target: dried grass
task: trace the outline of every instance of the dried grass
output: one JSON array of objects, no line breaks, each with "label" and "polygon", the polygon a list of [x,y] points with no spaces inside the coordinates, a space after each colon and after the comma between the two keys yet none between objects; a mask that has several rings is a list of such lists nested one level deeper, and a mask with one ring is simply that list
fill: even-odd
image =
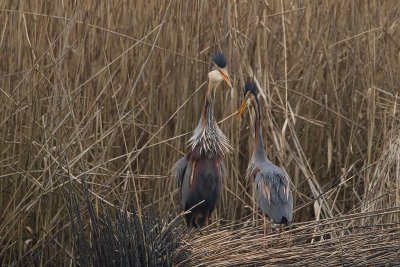
[{"label": "dried grass", "polygon": [[396,266],[400,260],[400,230],[398,224],[364,224],[360,223],[362,219],[378,218],[384,215],[394,215],[400,212],[399,207],[365,213],[357,213],[334,217],[336,218],[294,224],[290,228],[280,234],[277,230],[265,236],[263,226],[255,227],[253,220],[228,225],[218,229],[204,229],[201,234],[195,233],[186,238],[183,245],[178,249],[178,255],[185,255],[186,259],[178,263],[177,266],[269,266],[273,265],[282,266],[371,266]]},{"label": "dried grass", "polygon": [[[78,3],[72,1],[0,1],[0,265],[7,266],[34,253],[39,265],[73,265],[75,254],[68,212],[68,192],[73,192],[80,201],[86,199],[80,181],[85,178],[95,211],[102,205],[115,210],[125,210],[128,206],[151,207],[160,218],[176,216],[176,192],[170,170],[175,162],[186,151],[186,142],[197,121],[202,105],[210,55],[219,49],[225,52],[234,82],[234,90],[221,86],[216,95],[215,113],[222,129],[236,149],[227,159],[228,179],[219,205],[212,219],[221,230],[249,218],[246,237],[260,230],[260,214],[253,199],[250,182],[244,179],[252,140],[248,121],[237,122],[232,116],[238,108],[244,79],[251,77],[259,84],[266,144],[269,158],[291,175],[295,201],[295,221],[319,224],[325,220],[332,222],[331,231],[338,235],[334,225],[344,214],[378,214],[356,222],[362,225],[389,225],[399,223],[399,217],[394,213],[379,214],[379,210],[399,208],[398,144],[400,73],[400,8],[397,1],[236,1],[232,2],[196,1],[126,1],[102,2],[88,0]],[[316,248],[308,243],[293,250],[301,255]],[[382,257],[366,250],[367,259],[373,264]],[[392,235],[385,226],[378,230],[384,241]],[[350,246],[355,235],[349,233],[341,240]],[[366,229],[362,233],[366,239],[369,233]]]},{"label": "dried grass", "polygon": [[[373,170],[370,174],[371,177],[369,187],[362,202],[362,211],[366,211],[369,212],[385,208],[394,207],[400,207],[400,129],[396,127],[388,134],[388,138]],[[379,224],[387,222],[400,223],[400,213],[393,213],[380,217],[368,218],[367,223]]]}]

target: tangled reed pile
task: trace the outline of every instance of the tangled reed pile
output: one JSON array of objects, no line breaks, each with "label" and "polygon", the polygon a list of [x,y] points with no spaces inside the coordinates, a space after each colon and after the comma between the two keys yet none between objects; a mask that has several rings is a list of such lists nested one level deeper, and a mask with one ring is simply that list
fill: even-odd
[{"label": "tangled reed pile", "polygon": [[185,255],[184,260],[178,262],[178,266],[263,266],[268,265],[291,266],[397,266],[400,261],[400,224],[366,224],[360,223],[366,219],[373,221],[383,216],[394,215],[400,213],[400,208],[390,208],[373,212],[357,213],[340,216],[335,218],[294,224],[281,233],[275,229],[267,228],[270,233],[266,235],[262,220],[258,222],[260,226],[254,226],[255,221],[250,221],[238,223],[190,235],[179,249],[178,256]]}]

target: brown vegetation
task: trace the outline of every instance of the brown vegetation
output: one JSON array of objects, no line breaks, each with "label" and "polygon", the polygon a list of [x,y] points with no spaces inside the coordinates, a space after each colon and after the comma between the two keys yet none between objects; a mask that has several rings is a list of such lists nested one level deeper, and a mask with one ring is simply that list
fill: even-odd
[{"label": "brown vegetation", "polygon": [[[176,214],[176,191],[170,170],[175,162],[186,151],[186,143],[198,120],[203,101],[210,55],[222,49],[225,53],[234,83],[233,91],[222,84],[216,93],[215,115],[236,151],[226,159],[228,175],[222,198],[212,219],[214,223],[202,236],[186,237],[178,253],[184,261],[195,262],[200,259],[209,264],[238,264],[234,254],[255,258],[250,263],[290,263],[295,257],[308,254],[324,256],[335,251],[351,258],[366,252],[370,257],[352,263],[377,265],[384,255],[400,262],[400,255],[388,250],[386,254],[362,249],[362,244],[375,241],[376,247],[399,238],[400,172],[399,94],[400,89],[400,6],[396,1],[104,1],[87,0],[79,2],[71,1],[0,1],[0,265],[10,265],[18,259],[34,257],[37,265],[63,265],[74,262],[76,249],[72,241],[71,218],[68,210],[71,194],[83,200],[82,180],[88,183],[88,195],[97,213],[102,205],[114,211],[134,207],[149,207],[163,219]],[[238,107],[246,77],[254,77],[260,88],[264,133],[269,159],[290,173],[295,201],[294,227],[284,233],[284,241],[269,251],[276,235],[260,236],[261,215],[253,199],[250,182],[244,179],[252,139],[248,120],[236,121],[233,115]],[[311,243],[311,233],[321,236],[325,230],[331,243]],[[338,228],[366,227],[361,230],[342,233]],[[229,253],[231,237],[238,243]],[[303,258],[303,264],[314,264],[308,258]],[[352,261],[339,262],[332,259],[332,264],[346,264]],[[359,249],[352,254],[347,250],[352,247]],[[277,253],[283,258],[271,260]],[[82,220],[85,230],[89,221]],[[81,206],[83,214],[90,210]]]}]

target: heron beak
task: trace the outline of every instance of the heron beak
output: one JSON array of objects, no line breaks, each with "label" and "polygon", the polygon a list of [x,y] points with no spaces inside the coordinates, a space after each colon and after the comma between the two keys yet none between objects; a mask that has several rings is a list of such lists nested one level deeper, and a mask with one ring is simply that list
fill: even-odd
[{"label": "heron beak", "polygon": [[246,97],[242,103],[240,109],[239,107],[239,111],[237,113],[237,117],[238,119],[242,118],[243,113],[246,111],[247,105],[247,101],[248,97]]},{"label": "heron beak", "polygon": [[219,69],[219,71],[225,81],[230,87],[231,89],[232,87],[232,85],[231,80],[228,73],[225,69]]}]

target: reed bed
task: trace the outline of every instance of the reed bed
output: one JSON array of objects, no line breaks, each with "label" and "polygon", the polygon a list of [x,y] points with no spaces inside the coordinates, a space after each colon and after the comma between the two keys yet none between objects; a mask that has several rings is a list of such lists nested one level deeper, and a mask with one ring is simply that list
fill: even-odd
[{"label": "reed bed", "polygon": [[349,214],[319,221],[296,223],[281,233],[276,229],[272,229],[270,225],[255,227],[254,221],[250,220],[229,225],[216,229],[209,229],[190,235],[190,241],[186,241],[178,250],[178,255],[182,254],[188,257],[176,266],[269,266],[273,265],[286,266],[396,266],[400,260],[400,230],[398,224],[363,224],[359,222],[364,219],[370,219],[386,215],[400,213],[399,207],[371,212]]},{"label": "reed bed", "polygon": [[[331,245],[333,265],[340,264],[335,256],[341,253],[356,264],[387,262],[392,250],[378,254],[363,247],[369,238],[375,244],[389,240],[397,244],[391,229],[398,229],[399,212],[381,213],[399,208],[399,177],[400,7],[397,1],[140,1],[7,1],[1,0],[0,8],[0,265],[9,266],[34,260],[36,265],[77,265],[77,237],[72,227],[78,215],[71,216],[71,196],[78,205],[92,205],[94,209],[79,208],[83,231],[91,232],[90,215],[119,224],[117,213],[136,207],[139,218],[145,210],[152,209],[152,216],[166,225],[180,213],[174,179],[170,170],[174,164],[186,151],[186,143],[199,118],[212,54],[222,49],[228,60],[228,69],[233,79],[233,90],[221,85],[215,95],[215,114],[223,131],[236,150],[225,159],[228,175],[220,202],[212,219],[215,223],[210,234],[189,239],[173,251],[189,255],[181,260],[196,265],[196,258],[217,265],[218,248],[229,249],[224,240],[243,235],[242,255],[255,264],[274,257],[279,264],[285,264],[274,250],[284,251],[284,244],[272,248],[268,237],[265,245],[273,250],[263,250],[245,238],[255,235],[260,241],[261,215],[254,200],[250,181],[244,180],[252,139],[252,130],[247,119],[235,120],[245,79],[252,78],[259,86],[263,116],[262,124],[267,152],[271,161],[284,168],[291,175],[295,204],[295,226],[283,234],[295,247],[285,257],[288,263],[298,254],[305,265],[313,261],[305,254],[326,255]],[[316,223],[333,222],[324,228],[331,241],[298,240],[296,235],[312,233]],[[370,215],[353,221],[361,230],[340,235],[340,227],[351,227],[339,221],[344,216],[361,216]],[[213,236],[223,243],[210,248],[210,259],[200,254]],[[238,258],[226,250],[223,262],[236,264]],[[346,250],[340,250],[340,243],[331,244],[333,239],[345,243]],[[242,225],[242,230],[235,234],[232,224]],[[255,249],[253,261],[245,243]],[[104,214],[103,205],[111,215]]]}]

